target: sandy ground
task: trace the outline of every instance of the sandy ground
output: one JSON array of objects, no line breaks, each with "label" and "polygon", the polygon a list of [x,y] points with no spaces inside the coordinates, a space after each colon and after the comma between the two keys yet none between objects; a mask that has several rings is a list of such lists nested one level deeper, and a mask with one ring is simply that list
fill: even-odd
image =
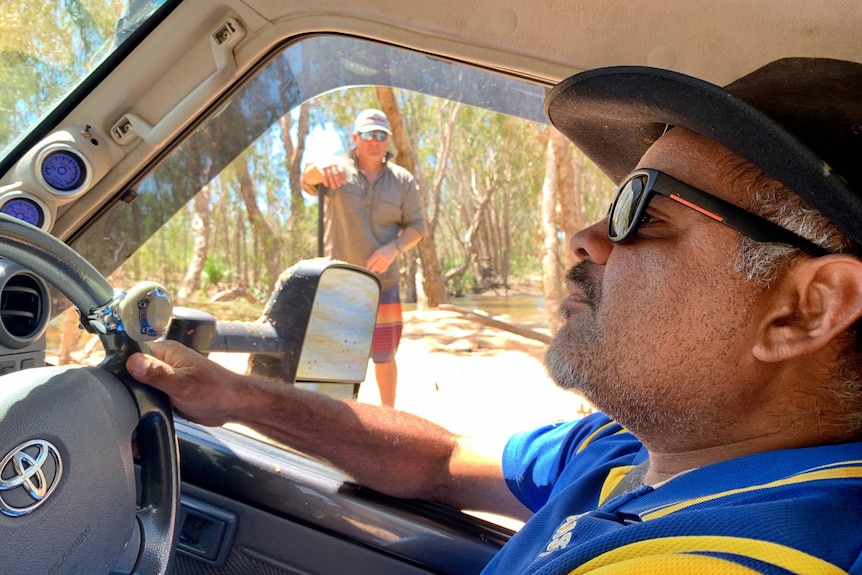
[{"label": "sandy ground", "polygon": [[[455,431],[470,433],[490,427],[505,429],[529,428],[550,422],[580,417],[591,410],[591,406],[580,396],[557,388],[545,371],[543,360],[546,347],[544,343],[472,321],[455,312],[434,311],[409,311],[404,313],[404,334],[396,359],[399,371],[396,408],[421,415]],[[361,385],[358,400],[370,403],[380,403],[373,368],[369,367],[366,382]]]}]

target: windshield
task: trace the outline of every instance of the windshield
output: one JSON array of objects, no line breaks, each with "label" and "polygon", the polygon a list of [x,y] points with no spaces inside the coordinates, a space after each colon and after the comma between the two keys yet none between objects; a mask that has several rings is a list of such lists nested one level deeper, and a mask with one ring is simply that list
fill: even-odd
[{"label": "windshield", "polygon": [[0,121],[0,157],[4,156],[26,135],[120,47],[166,0],[41,0],[28,2],[0,2]]}]

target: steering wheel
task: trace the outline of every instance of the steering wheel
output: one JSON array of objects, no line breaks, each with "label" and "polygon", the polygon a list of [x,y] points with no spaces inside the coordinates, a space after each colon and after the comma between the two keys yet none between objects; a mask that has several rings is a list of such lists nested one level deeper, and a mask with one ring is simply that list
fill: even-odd
[{"label": "steering wheel", "polygon": [[[19,371],[0,377],[0,527],[3,564],[17,573],[84,574],[132,573],[165,575],[168,571],[174,554],[179,495],[178,449],[169,399],[162,392],[136,382],[125,370],[125,359],[134,351],[146,351],[146,343],[159,335],[156,319],[150,314],[149,334],[133,340],[117,309],[147,308],[146,298],[129,299],[126,293],[113,290],[101,273],[64,243],[44,231],[0,213],[0,256],[24,266],[58,289],[78,308],[84,326],[99,334],[107,356],[98,367],[42,367]],[[133,456],[133,435],[138,447],[140,471],[139,493]]]}]

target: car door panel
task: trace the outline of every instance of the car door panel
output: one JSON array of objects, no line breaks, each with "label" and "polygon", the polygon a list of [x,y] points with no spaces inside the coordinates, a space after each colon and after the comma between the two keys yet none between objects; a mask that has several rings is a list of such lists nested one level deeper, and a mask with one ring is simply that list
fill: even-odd
[{"label": "car door panel", "polygon": [[[177,425],[181,455],[184,499],[193,503],[201,502],[236,517],[235,536],[225,538],[230,550],[223,565],[190,556],[187,549],[177,561],[175,574],[266,572],[253,570],[264,565],[274,573],[325,573],[348,570],[354,573],[477,573],[511,535],[509,530],[438,504],[388,497],[354,483],[334,469],[281,446],[271,445],[229,429],[204,427],[178,419]],[[194,525],[179,525],[181,551],[184,537],[195,533]]]}]

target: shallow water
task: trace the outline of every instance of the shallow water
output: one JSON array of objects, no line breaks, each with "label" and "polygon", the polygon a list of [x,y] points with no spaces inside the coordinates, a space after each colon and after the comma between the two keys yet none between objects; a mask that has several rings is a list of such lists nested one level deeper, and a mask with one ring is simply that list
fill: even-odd
[{"label": "shallow water", "polygon": [[[473,310],[477,309],[495,316],[505,316],[500,318],[514,323],[537,327],[548,327],[545,301],[543,296],[518,294],[507,296],[500,296],[492,294],[483,294],[481,295],[471,295],[459,298],[454,298],[449,302],[453,305]],[[405,311],[411,311],[416,309],[416,304],[406,303],[402,305]]]}]

